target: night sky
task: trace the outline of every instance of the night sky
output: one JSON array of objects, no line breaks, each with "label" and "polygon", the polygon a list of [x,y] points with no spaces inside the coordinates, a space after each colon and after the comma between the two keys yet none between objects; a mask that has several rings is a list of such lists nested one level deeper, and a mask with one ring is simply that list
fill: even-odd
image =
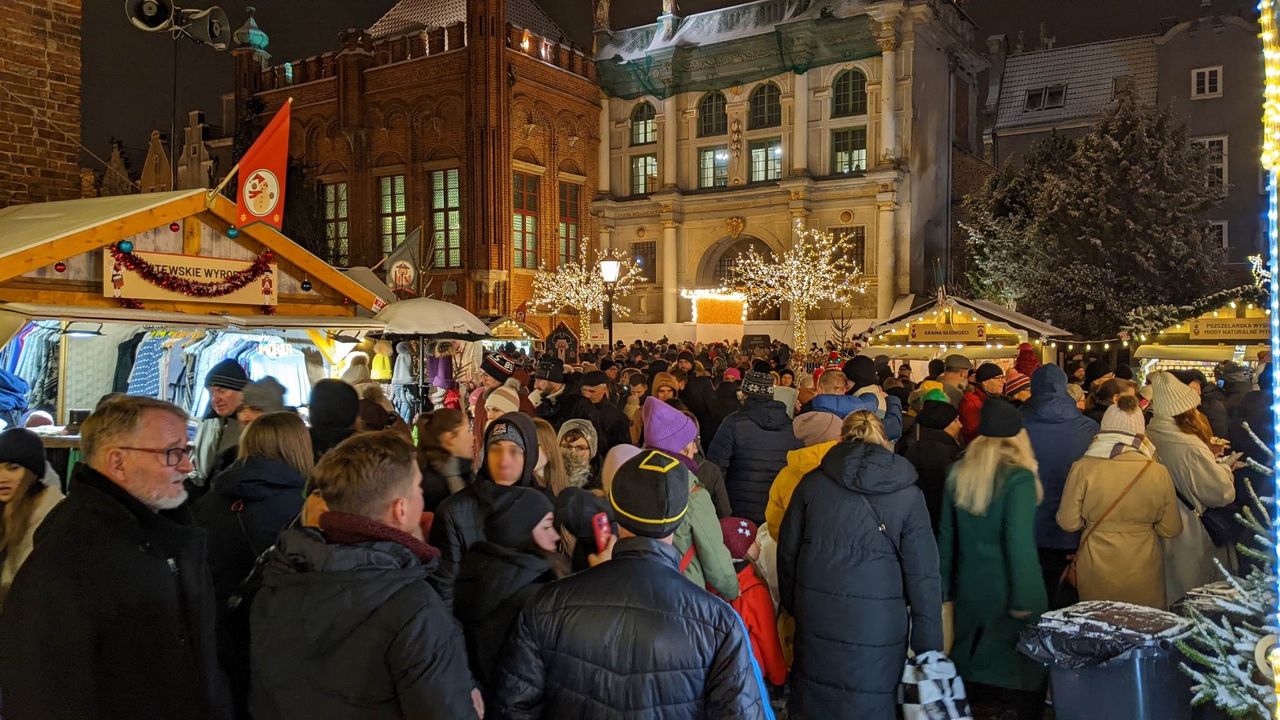
[{"label": "night sky", "polygon": [[[125,17],[123,0],[93,0],[83,4],[83,68],[82,143],[105,159],[109,154],[111,137],[122,138],[136,166],[141,163],[151,129],[167,132],[170,124],[174,42],[164,33],[147,33],[134,29]],[[1115,0],[968,0],[965,9],[978,25],[979,46],[988,35],[1003,33],[1013,39],[1021,29],[1026,49],[1035,49],[1041,21],[1059,45],[1154,32],[1160,17],[1196,15],[1201,0],[1124,0],[1123,5]],[[369,26],[394,4],[395,0],[221,0],[218,4],[228,13],[233,30],[246,20],[245,6],[255,5],[257,22],[270,37],[269,49],[275,61],[293,60],[335,49],[340,29]],[[217,52],[184,39],[179,44],[179,128],[185,127],[188,110],[203,109],[210,124],[222,124],[220,96],[231,89],[231,60],[228,52]],[[572,39],[582,46],[590,46],[592,0],[537,0]],[[615,27],[629,27],[653,22],[661,7],[660,0],[613,0],[612,22]],[[733,0],[678,0],[679,12],[687,14],[738,4]],[[1216,0],[1214,4],[1219,11],[1253,4],[1242,0]],[[178,0],[179,7],[202,9],[214,4],[211,0]],[[101,169],[97,162],[84,155],[85,166]]]}]

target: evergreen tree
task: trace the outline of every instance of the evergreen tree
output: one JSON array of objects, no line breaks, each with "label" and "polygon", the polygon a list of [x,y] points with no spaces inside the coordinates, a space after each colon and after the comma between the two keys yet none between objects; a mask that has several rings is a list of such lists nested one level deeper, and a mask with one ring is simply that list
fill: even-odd
[{"label": "evergreen tree", "polygon": [[982,190],[965,200],[972,219],[967,225],[971,260],[970,284],[979,295],[1092,337],[1115,335],[1134,306],[1184,303],[1221,288],[1223,252],[1212,238],[1205,214],[1222,198],[1222,190],[1213,186],[1204,150],[1190,143],[1185,129],[1165,110],[1144,107],[1126,92],[1086,135],[1071,140],[1055,133],[1032,148],[1021,165],[1009,167],[990,178]]}]

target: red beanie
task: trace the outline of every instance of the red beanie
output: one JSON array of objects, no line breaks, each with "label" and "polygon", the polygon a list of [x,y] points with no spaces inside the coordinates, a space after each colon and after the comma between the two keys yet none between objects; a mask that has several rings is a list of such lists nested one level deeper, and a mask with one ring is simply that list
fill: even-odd
[{"label": "red beanie", "polygon": [[1020,373],[1029,377],[1041,366],[1039,357],[1030,343],[1022,343],[1019,347],[1018,355],[1013,368]]},{"label": "red beanie", "polygon": [[758,527],[750,520],[738,517],[727,517],[720,520],[724,543],[733,558],[737,560],[745,558],[748,551],[755,541]]}]

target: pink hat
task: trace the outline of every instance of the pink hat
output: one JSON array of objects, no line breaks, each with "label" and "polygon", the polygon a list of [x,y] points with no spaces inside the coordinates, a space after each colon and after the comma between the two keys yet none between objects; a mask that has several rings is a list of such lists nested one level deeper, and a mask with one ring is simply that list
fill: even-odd
[{"label": "pink hat", "polygon": [[611,487],[614,477],[621,466],[634,457],[641,453],[641,449],[633,445],[627,444],[615,445],[606,455],[601,470],[602,485],[607,493]]},{"label": "pink hat", "polygon": [[741,372],[736,368],[729,368],[724,373],[723,379],[731,381],[740,381],[742,377]]}]

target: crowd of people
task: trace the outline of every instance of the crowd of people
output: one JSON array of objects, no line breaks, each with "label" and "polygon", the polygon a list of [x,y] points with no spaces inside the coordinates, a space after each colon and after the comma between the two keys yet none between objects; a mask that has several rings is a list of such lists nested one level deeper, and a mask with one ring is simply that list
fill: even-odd
[{"label": "crowd of people", "polygon": [[212,403],[190,442],[189,417],[169,402],[126,395],[105,397],[81,428],[83,460],[70,476],[66,497],[36,435],[22,428],[0,432],[0,713],[7,720],[78,718],[774,718],[776,705],[793,718],[896,718],[903,667],[911,655],[947,650],[973,698],[1016,720],[1042,718],[1046,702],[1046,672],[1016,649],[1017,638],[1042,612],[1081,600],[1113,600],[1166,609],[1194,588],[1218,579],[1215,560],[1243,571],[1250,561],[1231,550],[1243,531],[1219,520],[1248,500],[1247,481],[1262,496],[1275,492],[1263,471],[1274,437],[1269,417],[1270,374],[1223,362],[1213,383],[1199,370],[1154,372],[1140,386],[1129,367],[1102,360],[1042,365],[1027,345],[1010,370],[955,354],[933,362],[917,381],[910,363],[814,347],[803,356],[778,343],[746,352],[736,344],[638,343],[585,350],[575,360],[486,353],[469,389],[440,379],[453,401],[406,422],[379,386],[358,373],[316,383],[303,422],[273,378],[250,379],[235,361],[219,362],[205,378]]}]

